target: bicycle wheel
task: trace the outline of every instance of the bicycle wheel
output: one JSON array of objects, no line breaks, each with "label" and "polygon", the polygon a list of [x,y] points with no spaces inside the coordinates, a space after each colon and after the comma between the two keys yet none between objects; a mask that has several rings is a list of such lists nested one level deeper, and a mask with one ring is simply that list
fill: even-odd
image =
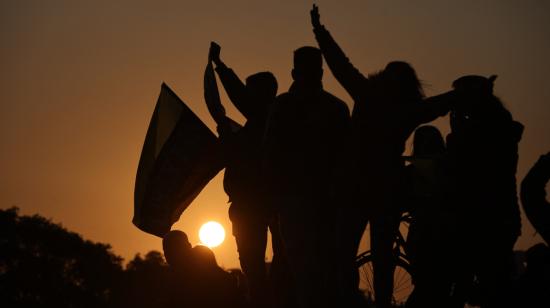
[{"label": "bicycle wheel", "polygon": [[[401,256],[396,258],[395,262],[396,266],[394,272],[394,280],[393,295],[392,297],[393,303],[399,305],[404,303],[413,290],[411,275],[409,273],[409,263]],[[360,282],[360,288],[364,293],[366,297],[372,300],[375,298],[374,290],[372,257],[370,251],[366,251],[359,255],[356,260],[358,266]]]}]

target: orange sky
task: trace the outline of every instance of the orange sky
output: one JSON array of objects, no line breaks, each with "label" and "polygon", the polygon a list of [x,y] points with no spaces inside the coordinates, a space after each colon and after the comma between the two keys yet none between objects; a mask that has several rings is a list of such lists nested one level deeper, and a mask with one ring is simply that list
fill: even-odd
[{"label": "orange sky", "polygon": [[[281,92],[289,88],[292,51],[301,45],[315,45],[309,22],[309,11],[312,1],[281,0],[277,1],[230,0],[172,1],[1,1],[0,6],[0,107],[0,171],[0,208],[18,206],[24,214],[40,213],[92,240],[111,243],[115,252],[128,259],[135,253],[160,248],[160,240],[140,231],[132,225],[134,177],[145,133],[162,81],[167,82],[213,131],[214,125],[207,112],[202,95],[202,81],[209,43],[212,39],[222,44],[222,58],[243,77],[258,71],[271,70],[278,78]],[[550,151],[550,89],[546,77],[550,72],[550,20],[550,3],[543,1],[427,1],[319,1],[322,19],[357,67],[366,72],[381,69],[388,61],[399,59],[411,62],[427,85],[426,92],[431,95],[447,90],[456,77],[466,74],[499,74],[495,90],[518,120],[524,123],[526,128],[520,147],[519,179],[541,153]],[[211,218],[220,221],[230,233],[226,201],[219,174],[183,215],[176,227],[188,232],[192,241],[198,242],[198,227]],[[238,265],[236,247],[230,234],[226,242],[214,250],[221,264],[230,267]],[[326,69],[325,88],[351,104],[349,97]],[[517,248],[525,248],[540,240],[524,219],[525,227]],[[243,118],[227,103],[229,114],[240,122]],[[446,121],[437,121],[444,132],[448,131]]]}]

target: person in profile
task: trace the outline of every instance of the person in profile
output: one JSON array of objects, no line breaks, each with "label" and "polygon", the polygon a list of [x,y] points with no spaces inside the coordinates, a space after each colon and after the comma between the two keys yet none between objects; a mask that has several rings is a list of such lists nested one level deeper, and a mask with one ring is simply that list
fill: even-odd
[{"label": "person in profile", "polygon": [[195,293],[194,282],[197,278],[197,274],[194,270],[192,252],[192,246],[189,241],[187,235],[183,231],[177,230],[172,230],[164,236],[162,243],[165,259],[169,266],[170,272],[168,284],[166,290],[167,293],[165,301],[168,307],[189,306],[198,305],[198,299]]},{"label": "person in profile", "polygon": [[550,179],[550,152],[541,156],[522,181],[520,194],[523,208],[528,219],[547,244],[550,244],[550,203],[547,201],[545,188]]},{"label": "person in profile", "polygon": [[[364,230],[368,222],[370,223],[371,248],[373,256],[375,300],[378,307],[390,307],[392,298],[394,265],[392,255],[393,241],[398,228],[402,205],[404,164],[401,157],[404,150],[406,140],[419,125],[433,120],[448,113],[450,106],[448,97],[453,96],[452,92],[425,100],[422,86],[412,66],[406,62],[396,61],[388,63],[382,71],[365,76],[354,67],[331,35],[321,23],[318,8],[314,5],[311,11],[311,20],[316,39],[324,57],[333,75],[354,100],[352,115],[353,155],[355,163],[355,202],[359,204],[353,208],[343,225],[348,229],[346,254],[350,260],[354,260]],[[357,270],[349,268],[351,284],[358,288]]]},{"label": "person in profile", "polygon": [[523,130],[523,125],[515,121],[500,99],[493,94],[494,81],[497,76],[486,77],[474,75],[460,77],[452,83],[458,100],[452,111],[450,119],[451,131],[447,138],[449,160],[451,171],[456,182],[456,192],[453,199],[456,204],[458,219],[461,224],[460,237],[455,243],[456,251],[452,255],[461,275],[456,291],[465,290],[475,277],[479,283],[479,299],[482,307],[507,307],[506,298],[501,294],[507,294],[510,290],[514,262],[513,247],[521,231],[521,223],[516,184],[516,174],[518,158],[518,146]]},{"label": "person in profile", "polygon": [[306,46],[294,51],[292,75],[293,82],[288,92],[279,95],[271,111],[265,138],[265,156],[264,173],[269,183],[270,194],[276,201],[281,231],[286,255],[293,276],[297,299],[301,307],[338,307],[337,264],[335,255],[337,247],[337,218],[341,195],[338,187],[342,174],[342,167],[345,163],[346,143],[349,126],[349,110],[344,102],[324,90],[322,83],[322,54],[318,48]]},{"label": "person in profile", "polygon": [[[221,46],[212,41],[209,53],[209,62],[205,75],[205,96],[208,107],[212,116],[217,123],[225,162],[224,188],[229,197],[229,217],[232,223],[232,231],[236,241],[241,267],[248,281],[250,301],[254,307],[266,307],[270,301],[270,294],[268,286],[268,274],[266,270],[265,257],[268,228],[271,232],[274,256],[271,269],[272,277],[278,275],[277,271],[283,271],[280,240],[277,219],[272,206],[263,186],[260,174],[261,158],[261,145],[269,110],[275,99],[278,87],[276,78],[269,72],[260,72],[249,76],[244,84],[233,70],[227,67],[220,57]],[[231,101],[246,118],[244,127],[239,126],[226,116],[218,95],[215,77],[212,71],[212,63]]]}]

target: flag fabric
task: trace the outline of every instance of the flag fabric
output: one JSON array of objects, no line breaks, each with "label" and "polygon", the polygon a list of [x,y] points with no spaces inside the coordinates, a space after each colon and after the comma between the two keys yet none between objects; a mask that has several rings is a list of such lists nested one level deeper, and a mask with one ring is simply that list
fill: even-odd
[{"label": "flag fabric", "polygon": [[208,128],[164,82],[157,103],[148,128],[137,171],[134,194],[134,216],[132,222],[142,231],[161,237],[167,233],[185,210],[207,184],[224,166],[220,155],[218,139]]}]

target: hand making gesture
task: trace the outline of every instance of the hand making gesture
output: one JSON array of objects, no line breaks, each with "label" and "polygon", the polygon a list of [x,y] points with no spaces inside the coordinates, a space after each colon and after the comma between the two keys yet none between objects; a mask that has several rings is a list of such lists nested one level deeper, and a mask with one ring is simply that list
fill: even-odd
[{"label": "hand making gesture", "polygon": [[311,22],[314,28],[318,28],[321,27],[319,10],[317,5],[313,4],[313,6],[310,12],[311,20]]}]

